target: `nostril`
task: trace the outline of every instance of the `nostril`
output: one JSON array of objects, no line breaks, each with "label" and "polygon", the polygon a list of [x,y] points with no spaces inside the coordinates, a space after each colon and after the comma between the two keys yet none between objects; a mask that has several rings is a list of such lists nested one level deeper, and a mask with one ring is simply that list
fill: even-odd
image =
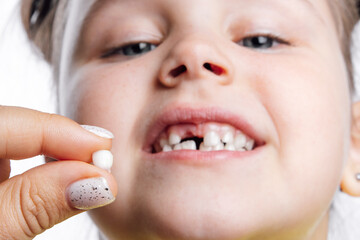
[{"label": "nostril", "polygon": [[187,69],[185,65],[182,65],[170,71],[170,75],[174,78],[175,78],[183,73],[187,71]]},{"label": "nostril", "polygon": [[225,73],[225,70],[221,67],[214,64],[208,63],[206,63],[202,66],[206,69],[212,72],[217,75],[221,75]]}]

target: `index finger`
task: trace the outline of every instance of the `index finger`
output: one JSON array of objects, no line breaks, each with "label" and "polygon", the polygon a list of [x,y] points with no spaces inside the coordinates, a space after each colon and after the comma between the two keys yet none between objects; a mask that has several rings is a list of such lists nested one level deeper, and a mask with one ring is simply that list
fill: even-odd
[{"label": "index finger", "polygon": [[34,110],[18,107],[14,107],[0,106],[0,159],[21,159],[28,158],[42,154],[56,159],[63,160],[69,159],[85,161],[87,162],[91,161],[91,154],[96,151],[101,150],[109,150],[111,147],[111,139],[98,136],[82,128],[79,124],[72,120],[62,116],[54,114],[45,113]]}]

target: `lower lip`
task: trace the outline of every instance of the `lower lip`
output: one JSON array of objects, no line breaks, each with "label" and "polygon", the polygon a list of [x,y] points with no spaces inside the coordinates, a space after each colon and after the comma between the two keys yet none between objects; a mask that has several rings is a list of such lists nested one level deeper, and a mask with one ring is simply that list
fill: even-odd
[{"label": "lower lip", "polygon": [[152,161],[166,161],[177,162],[181,164],[201,165],[218,164],[224,163],[224,161],[242,160],[246,160],[251,159],[262,152],[265,146],[263,145],[257,147],[251,151],[228,151],[224,150],[216,151],[210,151],[188,150],[177,150],[173,151],[165,152],[154,153],[144,152],[144,159]]}]

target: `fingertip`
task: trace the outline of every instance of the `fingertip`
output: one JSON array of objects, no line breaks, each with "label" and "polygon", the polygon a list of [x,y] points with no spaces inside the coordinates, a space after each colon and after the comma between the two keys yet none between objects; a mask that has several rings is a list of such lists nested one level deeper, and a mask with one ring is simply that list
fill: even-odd
[{"label": "fingertip", "polygon": [[101,150],[110,150],[112,142],[113,134],[102,128],[92,126],[82,127],[76,122],[63,116],[55,114],[51,114],[29,109],[16,107],[8,107],[0,106],[0,116],[2,120],[0,124],[0,137],[5,140],[0,145],[0,158],[5,159],[21,159],[28,158],[42,154],[60,160],[64,160],[73,159],[87,162],[91,162],[91,157],[92,153]]},{"label": "fingertip", "polygon": [[66,160],[73,159],[87,162],[91,162],[91,157],[92,153],[101,150],[111,150],[113,134],[108,130],[98,127],[86,125],[80,125],[72,120],[56,114],[51,121],[48,121],[48,126],[45,132],[43,154],[61,160]]},{"label": "fingertip", "polygon": [[113,192],[107,179],[103,177],[95,177],[89,178],[79,180],[73,183],[68,187],[67,192],[67,198],[69,203],[72,208],[83,210],[88,210],[101,207],[109,204],[115,201],[115,195]]},{"label": "fingertip", "polygon": [[78,179],[70,184],[67,188],[66,195],[70,206],[77,209],[82,210],[88,210],[101,207],[109,204],[115,201],[118,192],[117,187],[116,180],[112,174],[105,170],[92,165],[89,166],[99,174],[88,176]]},{"label": "fingertip", "polygon": [[117,183],[115,178],[110,172],[106,171],[103,171],[106,172],[106,176],[105,173],[104,173],[104,177],[105,177],[114,196],[116,197],[118,193],[118,188]]},{"label": "fingertip", "polygon": [[[87,210],[100,207],[108,204],[114,201],[118,193],[116,180],[112,174],[91,164],[80,161],[68,160],[70,161],[58,161],[45,164],[37,167],[25,173],[26,179],[36,179],[36,183],[32,182],[36,185],[46,189],[47,196],[62,192],[63,196],[65,197],[68,207],[83,210]],[[44,182],[46,182],[46,186],[44,186]],[[62,198],[58,198],[59,202]]]},{"label": "fingertip", "polygon": [[[36,235],[58,223],[85,210],[101,207],[109,204],[113,202],[117,194],[117,188],[115,179],[111,174],[104,170],[90,164],[79,161],[56,161],[36,167],[22,174],[9,179],[1,184],[0,195],[3,195],[2,206],[7,206],[1,209],[5,215],[9,216],[7,220],[7,227],[5,230],[17,239],[24,239],[24,234],[23,230],[31,228],[31,236]],[[21,212],[8,211],[17,208],[21,208]],[[11,191],[11,195],[7,194]],[[22,219],[25,221],[17,221]]]}]

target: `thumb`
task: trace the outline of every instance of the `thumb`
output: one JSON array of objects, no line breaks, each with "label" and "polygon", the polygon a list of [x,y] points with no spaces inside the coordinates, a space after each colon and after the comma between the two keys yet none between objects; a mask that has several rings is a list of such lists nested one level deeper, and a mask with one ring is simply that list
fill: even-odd
[{"label": "thumb", "polygon": [[106,205],[114,201],[117,193],[115,180],[111,174],[104,170],[83,162],[77,161],[58,161],[36,167],[21,175],[16,176],[0,184],[0,194],[1,198],[0,211],[0,239],[31,239],[42,232],[60,222],[85,210],[88,210]]}]

